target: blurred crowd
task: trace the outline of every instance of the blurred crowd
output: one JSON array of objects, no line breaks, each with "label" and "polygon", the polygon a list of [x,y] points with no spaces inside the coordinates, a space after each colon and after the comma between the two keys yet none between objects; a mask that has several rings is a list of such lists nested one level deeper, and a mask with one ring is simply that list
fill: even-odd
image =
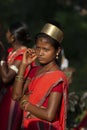
[{"label": "blurred crowd", "polygon": [[73,6],[73,8],[77,11],[78,11],[79,14],[83,16],[86,15],[87,15],[87,0],[58,0],[58,4],[61,5],[66,6],[64,5],[69,6]]}]

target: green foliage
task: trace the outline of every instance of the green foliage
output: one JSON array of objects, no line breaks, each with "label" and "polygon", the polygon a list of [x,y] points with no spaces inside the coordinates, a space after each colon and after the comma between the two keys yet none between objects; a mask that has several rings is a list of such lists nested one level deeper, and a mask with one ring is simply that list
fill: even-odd
[{"label": "green foliage", "polygon": [[82,94],[81,95],[83,96],[81,96],[77,94],[75,93],[77,92],[70,92],[69,94],[69,98],[68,113],[67,124],[68,128],[72,128],[78,126],[83,119],[87,113],[87,92],[85,92]]},{"label": "green foliage", "polygon": [[65,52],[66,56],[69,60],[70,64],[70,66],[72,66],[76,68],[76,72],[74,76],[73,82],[70,87],[70,91],[74,91],[73,90],[80,94],[81,93],[82,93],[87,90],[86,85],[87,87],[87,59],[86,61],[87,57],[87,35],[86,37],[87,33],[87,16],[81,16],[76,12],[74,10],[68,9],[67,10],[63,10],[59,12],[56,13],[55,19],[58,21],[58,20],[62,23],[64,27],[65,37],[63,43],[64,49],[65,47]]}]

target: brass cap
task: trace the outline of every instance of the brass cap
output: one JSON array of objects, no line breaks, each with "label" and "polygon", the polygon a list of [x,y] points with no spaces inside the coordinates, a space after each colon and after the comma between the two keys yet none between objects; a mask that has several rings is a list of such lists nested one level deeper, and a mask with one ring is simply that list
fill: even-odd
[{"label": "brass cap", "polygon": [[46,23],[41,31],[43,33],[47,34],[48,35],[59,42],[60,43],[61,43],[63,39],[63,35],[65,35],[63,33],[59,28],[52,24],[48,23]]}]

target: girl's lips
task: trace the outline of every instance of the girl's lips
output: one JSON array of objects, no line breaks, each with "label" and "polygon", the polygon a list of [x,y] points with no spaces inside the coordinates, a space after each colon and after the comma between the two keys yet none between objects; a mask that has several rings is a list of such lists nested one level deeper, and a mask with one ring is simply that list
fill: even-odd
[{"label": "girl's lips", "polygon": [[38,60],[44,60],[42,58],[38,58]]},{"label": "girl's lips", "polygon": [[44,61],[44,58],[39,57],[38,60],[40,61]]}]

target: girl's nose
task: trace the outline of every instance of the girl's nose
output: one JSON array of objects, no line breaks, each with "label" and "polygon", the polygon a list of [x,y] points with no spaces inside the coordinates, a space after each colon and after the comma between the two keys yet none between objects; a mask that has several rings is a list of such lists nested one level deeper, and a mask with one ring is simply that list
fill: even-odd
[{"label": "girl's nose", "polygon": [[43,50],[41,48],[39,51],[39,55],[43,55]]}]

